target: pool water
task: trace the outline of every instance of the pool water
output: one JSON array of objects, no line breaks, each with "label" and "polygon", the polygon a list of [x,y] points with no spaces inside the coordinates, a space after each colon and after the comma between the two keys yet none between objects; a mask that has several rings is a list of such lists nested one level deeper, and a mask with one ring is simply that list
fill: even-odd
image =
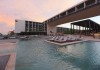
[{"label": "pool water", "polygon": [[100,70],[100,42],[86,42],[72,45],[64,46],[59,46],[51,44],[46,42],[41,38],[34,38],[33,40],[25,41],[19,41],[17,44],[17,54],[15,70]]}]

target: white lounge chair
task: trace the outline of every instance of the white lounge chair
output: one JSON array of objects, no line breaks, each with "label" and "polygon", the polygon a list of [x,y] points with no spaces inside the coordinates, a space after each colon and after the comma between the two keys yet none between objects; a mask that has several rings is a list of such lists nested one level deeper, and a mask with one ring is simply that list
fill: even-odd
[{"label": "white lounge chair", "polygon": [[66,42],[67,38],[68,37],[63,36],[63,38],[57,41],[60,43]]},{"label": "white lounge chair", "polygon": [[54,41],[57,42],[58,42],[63,39],[63,36],[59,36],[59,38]]},{"label": "white lounge chair", "polygon": [[48,40],[53,41],[55,41],[53,40],[57,37],[55,36],[53,37],[50,39]]}]

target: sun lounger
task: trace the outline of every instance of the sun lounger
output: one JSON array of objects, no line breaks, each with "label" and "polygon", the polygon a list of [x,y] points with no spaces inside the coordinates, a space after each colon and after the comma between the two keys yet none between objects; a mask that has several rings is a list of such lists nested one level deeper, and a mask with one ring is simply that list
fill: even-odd
[{"label": "sun lounger", "polygon": [[56,42],[62,43],[66,42],[67,38],[67,37],[62,36],[64,37],[62,38]]},{"label": "sun lounger", "polygon": [[54,37],[55,36],[48,36],[47,39],[48,40]]},{"label": "sun lounger", "polygon": [[50,41],[54,41],[56,37],[55,35],[54,38],[53,36],[50,40],[49,38]]},{"label": "sun lounger", "polygon": [[59,38],[54,40],[56,41],[54,42],[57,42],[63,39],[63,36],[59,36]]}]

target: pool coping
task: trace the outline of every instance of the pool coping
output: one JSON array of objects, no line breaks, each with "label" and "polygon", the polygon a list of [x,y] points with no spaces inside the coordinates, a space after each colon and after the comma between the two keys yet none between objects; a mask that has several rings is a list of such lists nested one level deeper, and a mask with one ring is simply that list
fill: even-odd
[{"label": "pool coping", "polygon": [[4,55],[0,56],[0,67],[1,65],[0,70],[5,70],[5,69],[10,57],[10,55]]},{"label": "pool coping", "polygon": [[5,70],[15,70],[16,57],[16,53],[6,53],[4,54],[0,54],[0,56],[3,56],[10,55],[10,56],[6,65]]},{"label": "pool coping", "polygon": [[16,57],[16,53],[11,53],[10,56],[10,58],[6,66],[5,70],[15,70]]}]

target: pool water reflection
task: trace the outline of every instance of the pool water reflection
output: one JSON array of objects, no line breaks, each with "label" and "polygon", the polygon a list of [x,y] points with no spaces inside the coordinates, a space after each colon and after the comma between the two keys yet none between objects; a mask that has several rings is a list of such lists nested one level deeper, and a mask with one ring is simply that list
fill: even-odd
[{"label": "pool water reflection", "polygon": [[16,70],[100,70],[100,42],[86,42],[72,45],[64,46],[59,46],[51,44],[44,42],[44,40],[40,38],[34,38],[34,40],[26,41],[19,41],[17,45],[17,51],[16,66]]}]

